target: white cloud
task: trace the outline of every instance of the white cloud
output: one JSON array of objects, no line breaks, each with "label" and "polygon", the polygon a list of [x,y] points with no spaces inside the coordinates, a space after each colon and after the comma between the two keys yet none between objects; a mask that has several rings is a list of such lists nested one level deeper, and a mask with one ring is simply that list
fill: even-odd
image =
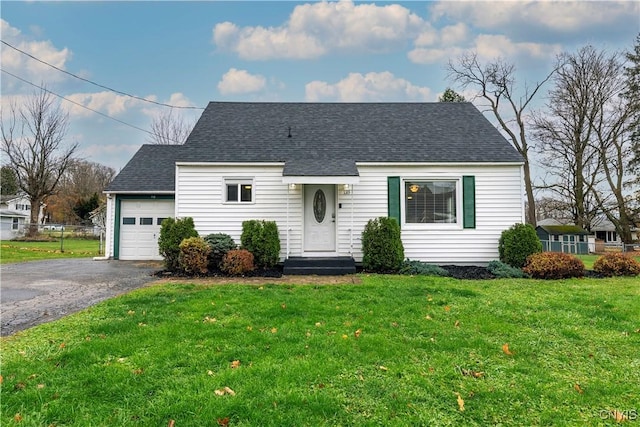
[{"label": "white cloud", "polygon": [[327,101],[350,102],[371,102],[394,101],[427,101],[431,96],[431,90],[426,87],[417,86],[404,79],[395,77],[392,73],[386,71],[381,73],[371,72],[364,75],[359,73],[351,73],[346,77],[335,84],[331,84],[323,81],[312,81],[305,86],[305,99],[309,102]]},{"label": "white cloud", "polygon": [[[94,110],[113,117],[121,116],[132,108],[139,108],[148,105],[144,101],[107,91],[92,93],[77,93],[64,96],[74,103],[68,103],[69,107],[69,112],[71,116],[82,117],[90,116],[96,114],[88,109]],[[81,104],[87,108],[83,108],[76,104]]]},{"label": "white cloud", "polygon": [[549,59],[562,51],[561,45],[554,45],[525,42],[514,42],[502,35],[480,35],[475,40],[475,48],[480,58],[489,59],[500,57],[515,57],[519,55],[542,59],[546,58]]},{"label": "white cloud", "polygon": [[239,70],[235,68],[230,68],[222,77],[221,81],[217,85],[219,91],[222,95],[237,94],[243,94],[257,92],[264,90],[266,83],[266,79],[261,75],[255,75],[251,74],[246,70]]},{"label": "white cloud", "polygon": [[[4,41],[21,50],[43,61],[53,65],[61,69],[65,69],[65,65],[71,58],[72,54],[70,50],[66,48],[60,49],[55,47],[51,41],[38,41],[30,40],[18,29],[10,25],[7,21],[0,19],[0,32]],[[16,75],[38,85],[45,81],[50,84],[62,81],[66,78],[64,74],[5,45],[1,49],[0,61],[4,70]],[[3,78],[3,89],[14,89],[18,84],[22,84],[17,80],[5,74]]]},{"label": "white cloud", "polygon": [[403,6],[393,4],[382,6],[371,4],[355,4],[349,0],[339,2],[321,2],[296,6],[290,16],[288,22],[281,26],[264,28],[260,26],[240,28],[231,22],[218,23],[213,29],[213,41],[221,49],[237,53],[241,58],[251,60],[263,60],[276,58],[306,59],[319,57],[332,50],[351,52],[356,51],[385,52],[414,38],[423,30],[425,23],[422,19]]},{"label": "white cloud", "polygon": [[640,7],[637,2],[629,1],[607,1],[605,8],[602,1],[484,1],[474,2],[440,1],[432,5],[430,9],[433,21],[443,18],[455,20],[464,20],[477,28],[495,30],[517,29],[522,27],[543,29],[561,33],[573,32],[598,26],[610,24],[627,17],[634,17],[636,24]]}]

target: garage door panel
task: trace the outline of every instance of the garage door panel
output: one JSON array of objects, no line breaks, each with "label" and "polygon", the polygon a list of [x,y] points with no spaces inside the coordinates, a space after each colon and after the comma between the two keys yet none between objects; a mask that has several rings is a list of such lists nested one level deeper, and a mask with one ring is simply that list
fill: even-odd
[{"label": "garage door panel", "polygon": [[161,226],[161,221],[165,218],[174,216],[174,200],[122,200],[121,205],[120,245],[119,258],[125,260],[158,260],[162,259],[158,251],[158,242]]}]

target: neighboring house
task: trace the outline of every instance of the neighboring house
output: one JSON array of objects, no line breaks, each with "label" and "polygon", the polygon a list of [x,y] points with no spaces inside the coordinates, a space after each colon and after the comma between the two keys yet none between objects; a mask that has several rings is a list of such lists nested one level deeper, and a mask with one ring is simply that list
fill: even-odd
[{"label": "neighboring house", "polygon": [[[595,222],[591,229],[592,233],[595,235],[596,241],[600,244],[604,244],[604,246],[622,246],[622,241],[619,236],[613,223],[605,218],[601,218]],[[639,239],[638,229],[634,227],[631,231],[633,241],[638,241]]]},{"label": "neighboring house", "polygon": [[571,254],[589,254],[589,245],[588,238],[589,232],[576,225],[543,225],[536,226],[536,232],[543,246],[543,251],[570,253]]},{"label": "neighboring house", "polygon": [[362,259],[361,234],[368,220],[382,216],[393,216],[400,223],[406,258],[440,264],[485,264],[498,257],[498,242],[501,232],[515,223],[524,223],[523,178],[523,159],[490,122],[470,103],[213,103],[208,105],[183,146],[143,145],[107,188],[107,213],[106,256],[118,259],[159,259],[157,241],[162,220],[167,217],[193,217],[198,234],[227,233],[239,244],[243,220],[260,219],[277,221],[281,241],[281,261],[291,257],[352,257],[359,263]]},{"label": "neighboring house", "polygon": [[24,234],[25,226],[30,220],[30,202],[27,197],[19,195],[0,196],[0,239],[5,240],[9,240],[20,236]]}]

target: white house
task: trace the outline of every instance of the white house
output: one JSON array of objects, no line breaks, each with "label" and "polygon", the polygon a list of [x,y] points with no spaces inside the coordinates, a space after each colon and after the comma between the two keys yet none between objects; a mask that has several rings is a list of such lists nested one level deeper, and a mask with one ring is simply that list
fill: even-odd
[{"label": "white house", "polygon": [[213,103],[208,105],[183,146],[143,145],[108,187],[106,256],[118,259],[159,259],[157,240],[162,220],[167,217],[192,217],[201,236],[213,233],[228,233],[239,243],[243,220],[255,219],[275,220],[280,232],[282,261],[295,257],[351,257],[357,262],[362,261],[361,234],[368,220],[381,216],[390,216],[399,220],[406,258],[439,264],[485,264],[498,257],[498,240],[502,231],[524,220],[522,157],[471,103]]},{"label": "white house", "polygon": [[0,240],[10,240],[24,234],[25,225],[29,223],[30,217],[30,201],[26,196],[20,195],[11,195],[0,197]]}]

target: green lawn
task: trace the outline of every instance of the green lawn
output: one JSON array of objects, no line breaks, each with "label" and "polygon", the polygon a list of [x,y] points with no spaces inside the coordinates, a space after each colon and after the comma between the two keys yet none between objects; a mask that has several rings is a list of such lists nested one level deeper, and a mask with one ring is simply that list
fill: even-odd
[{"label": "green lawn", "polygon": [[99,256],[99,252],[100,244],[99,240],[83,239],[70,239],[64,238],[61,245],[61,240],[29,242],[15,241],[0,241],[0,264],[39,260],[63,258],[78,258]]},{"label": "green lawn", "polygon": [[635,419],[640,408],[640,279],[578,279],[559,281],[514,280],[464,281],[447,278],[359,275],[362,283],[349,285],[225,285],[165,284],[147,288],[108,301],[57,322],[42,325],[2,340],[1,424],[27,426],[126,426],[131,425],[174,426],[228,426],[493,425],[613,425],[615,415]]}]

